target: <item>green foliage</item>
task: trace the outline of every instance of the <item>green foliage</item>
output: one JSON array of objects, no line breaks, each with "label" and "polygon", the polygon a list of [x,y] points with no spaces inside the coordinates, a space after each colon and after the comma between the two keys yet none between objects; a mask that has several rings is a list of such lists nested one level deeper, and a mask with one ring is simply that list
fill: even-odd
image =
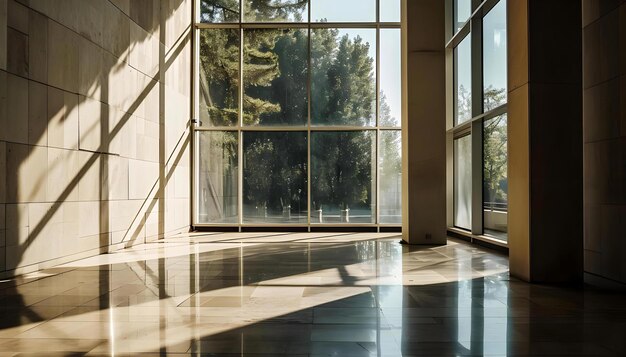
[{"label": "green foliage", "polygon": [[[505,114],[484,122],[483,139],[484,181],[483,179],[485,201],[490,202],[503,203],[507,202],[507,187],[508,183],[507,170],[508,157],[507,144],[507,118]],[[485,89],[484,98],[484,106],[486,112],[498,107],[506,102],[506,91],[502,88],[495,88],[491,86]]]},{"label": "green foliage", "polygon": [[315,200],[317,205],[328,205],[344,209],[354,205],[368,207],[371,200],[374,164],[373,159],[374,147],[373,132],[365,131],[355,131],[351,132],[318,132],[313,134],[312,145],[312,188],[312,196]]},{"label": "green foliage", "polygon": [[286,21],[299,22],[303,21],[303,14],[306,18],[306,11],[308,0],[247,0],[243,3],[245,18],[248,21],[258,21],[262,22],[267,21]]},{"label": "green foliage", "polygon": [[237,30],[226,29],[201,30],[199,38],[200,58],[200,76],[199,80],[200,94],[200,119],[208,125],[219,126],[226,126],[235,124],[238,119],[239,95],[238,91],[239,83],[239,36]]},{"label": "green foliage", "polygon": [[239,19],[239,0],[200,0],[200,16],[202,22],[237,22]]},{"label": "green foliage", "polygon": [[507,120],[506,116],[500,116],[485,122],[483,135],[484,143],[483,151],[484,159],[484,183],[485,201],[502,203],[507,202],[507,194],[506,190],[507,184],[507,165],[508,161],[507,152]]},{"label": "green foliage", "polygon": [[[374,59],[369,56],[370,45],[358,36],[340,35],[337,29],[316,29],[311,32],[310,46],[312,67],[309,72],[309,47],[308,31],[303,29],[256,29],[244,31],[243,47],[243,125],[306,125],[309,109],[307,83],[311,75],[311,102],[312,119],[316,125],[375,125],[375,94]],[[307,136],[304,132],[290,133],[244,133],[244,204],[276,211],[297,202],[306,210],[307,194]],[[372,201],[375,155],[375,132],[339,132],[313,133],[311,145],[312,164],[311,173],[311,193],[318,206],[347,208],[351,206],[369,207]],[[239,95],[240,41],[238,31],[227,29],[207,29],[200,32],[200,104],[201,120],[212,126],[233,125],[238,121]],[[283,18],[297,15],[296,10],[307,3],[301,0],[251,0],[244,3],[244,13],[257,18]],[[212,6],[212,16],[222,16],[232,3],[226,0],[202,1],[200,6]],[[381,99],[381,121],[394,122],[383,95]],[[399,171],[400,159],[391,155],[382,163]],[[381,143],[392,148],[397,142]]]},{"label": "green foliage", "polygon": [[338,38],[338,31],[333,29],[320,29],[313,31],[311,40],[313,63],[312,76],[312,119],[314,123],[324,125],[372,125],[375,113],[375,98],[374,59],[370,57],[368,53],[370,45],[366,43],[358,36],[352,40],[347,34]]}]

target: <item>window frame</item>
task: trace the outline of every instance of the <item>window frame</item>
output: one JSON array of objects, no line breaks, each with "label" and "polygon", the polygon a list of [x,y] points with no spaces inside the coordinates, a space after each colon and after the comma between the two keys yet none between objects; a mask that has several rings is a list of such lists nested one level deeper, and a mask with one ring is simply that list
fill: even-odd
[{"label": "window frame", "polygon": [[[447,113],[446,118],[447,148],[447,171],[449,177],[447,187],[447,226],[449,231],[466,236],[472,239],[483,240],[504,247],[508,246],[508,242],[485,234],[484,225],[483,198],[484,161],[483,152],[483,122],[508,113],[508,101],[490,110],[484,112],[484,94],[483,85],[484,79],[483,56],[483,25],[484,17],[498,4],[502,1],[506,2],[509,0],[472,0],[471,16],[460,29],[456,31],[454,0],[446,0],[446,17],[449,21],[446,25],[446,67]],[[468,134],[472,135],[472,205],[471,231],[456,227],[454,223],[454,154],[453,150],[454,140]],[[455,48],[469,36],[471,44],[471,118],[462,123],[456,124],[456,93]]]},{"label": "window frame", "polygon": [[[191,129],[192,133],[191,186],[191,228],[238,228],[240,232],[245,227],[304,227],[310,229],[314,227],[371,227],[379,231],[383,228],[400,228],[402,223],[380,223],[380,207],[378,198],[380,189],[379,174],[381,131],[396,131],[401,133],[401,118],[399,118],[397,126],[380,126],[380,29],[397,29],[401,32],[401,22],[381,22],[380,15],[381,0],[376,0],[376,22],[311,22],[311,0],[307,3],[308,21],[298,22],[251,22],[243,21],[243,0],[239,1],[239,22],[200,23],[200,0],[194,0],[192,15],[192,110]],[[274,126],[243,126],[243,93],[244,89],[243,78],[243,55],[244,29],[284,29],[287,28],[308,29],[308,76],[307,85],[308,113],[305,125]],[[330,126],[313,125],[311,113],[311,32],[315,29],[375,29],[376,34],[375,65],[375,126],[344,126],[340,125]],[[294,131],[307,131],[307,205],[308,217],[306,223],[243,223],[243,136],[244,132],[287,132]],[[374,223],[311,223],[311,134],[315,132],[332,132],[335,131],[375,131],[375,173],[374,182],[376,191],[372,193],[372,201],[375,202]],[[239,76],[240,76],[238,118],[236,126],[201,126],[199,120],[199,85],[198,81],[199,67],[199,32],[205,29],[239,29],[240,47]],[[196,133],[202,131],[222,131],[237,132],[238,144],[238,224],[210,223],[198,222],[197,184],[196,179],[198,166],[197,153],[200,149],[194,141]]]}]

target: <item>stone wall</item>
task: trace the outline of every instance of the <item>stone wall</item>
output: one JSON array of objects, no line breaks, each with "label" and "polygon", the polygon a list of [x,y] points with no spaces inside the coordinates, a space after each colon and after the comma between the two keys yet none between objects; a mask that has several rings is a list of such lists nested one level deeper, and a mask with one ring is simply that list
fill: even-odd
[{"label": "stone wall", "polygon": [[191,30],[191,0],[0,0],[0,276],[19,274],[186,230],[189,226],[189,165],[190,137],[188,123],[190,116]]}]

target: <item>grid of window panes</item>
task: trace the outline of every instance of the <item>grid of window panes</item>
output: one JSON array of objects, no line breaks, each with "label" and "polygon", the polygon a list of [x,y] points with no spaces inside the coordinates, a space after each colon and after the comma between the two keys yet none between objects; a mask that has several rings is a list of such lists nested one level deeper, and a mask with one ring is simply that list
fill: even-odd
[{"label": "grid of window panes", "polygon": [[399,225],[401,221],[401,115],[400,0],[196,0],[195,55],[194,196],[194,225],[250,225]]},{"label": "grid of window panes", "polygon": [[[507,31],[506,12],[507,0],[491,0],[480,2],[477,8],[472,8],[472,0],[452,0],[452,38],[448,45],[453,61],[453,76],[452,80],[453,96],[453,130],[455,139],[453,145],[454,167],[453,176],[453,226],[477,233],[477,227],[472,226],[472,215],[482,215],[482,225],[479,233],[506,242],[507,238],[508,187],[507,166],[508,162],[507,145],[507,116],[506,112],[507,94]],[[473,192],[478,186],[482,191],[483,203],[480,211],[472,203]],[[472,166],[471,161],[482,160],[482,172],[473,172],[478,166]],[[477,130],[481,130],[481,135],[460,135],[470,130]],[[482,178],[483,185],[472,185],[472,179]],[[483,147],[481,152],[472,151],[477,147]],[[472,145],[472,140],[477,140],[481,145]],[[482,50],[478,55],[472,51]]]}]

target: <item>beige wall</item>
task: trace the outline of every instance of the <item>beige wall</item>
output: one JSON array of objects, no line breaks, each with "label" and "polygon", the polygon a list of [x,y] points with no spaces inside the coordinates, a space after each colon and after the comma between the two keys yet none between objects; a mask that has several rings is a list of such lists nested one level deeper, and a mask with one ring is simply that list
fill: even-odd
[{"label": "beige wall", "polygon": [[403,151],[403,199],[403,240],[410,244],[446,244],[446,156],[445,123],[446,110],[445,99],[445,19],[444,2],[440,0],[430,0],[418,1],[404,0],[403,5],[403,78],[407,79],[403,82],[404,99],[402,129]]},{"label": "beige wall", "polygon": [[30,271],[188,229],[189,223],[189,143],[191,40],[191,0],[18,0],[0,0],[0,276]]},{"label": "beige wall", "polygon": [[624,226],[626,219],[626,1],[622,0],[583,0],[583,45],[584,73],[583,79],[584,95],[583,119],[584,123],[584,215],[585,227],[584,238],[585,271],[591,274],[626,284],[626,230]]}]

